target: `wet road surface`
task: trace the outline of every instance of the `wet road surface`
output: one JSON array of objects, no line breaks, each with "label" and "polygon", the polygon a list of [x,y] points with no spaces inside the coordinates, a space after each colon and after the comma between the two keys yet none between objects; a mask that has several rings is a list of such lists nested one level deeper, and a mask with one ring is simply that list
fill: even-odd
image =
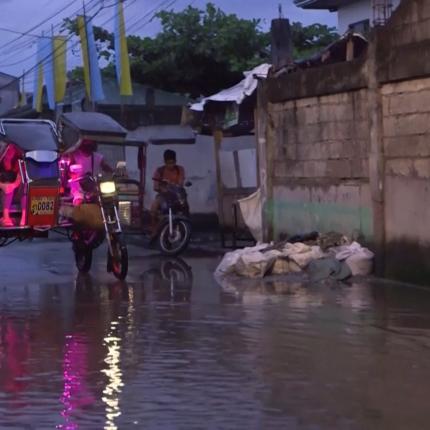
[{"label": "wet road surface", "polygon": [[122,284],[105,273],[104,250],[100,254],[90,278],[76,276],[69,244],[57,242],[34,242],[0,249],[2,273],[0,284],[0,429],[7,429],[195,429],[428,429],[430,425],[430,290],[387,283],[365,282],[337,286],[317,285],[309,287],[281,282],[253,283],[224,291],[213,281],[212,273],[220,258],[197,253],[179,260],[164,260],[131,246],[130,278]]}]

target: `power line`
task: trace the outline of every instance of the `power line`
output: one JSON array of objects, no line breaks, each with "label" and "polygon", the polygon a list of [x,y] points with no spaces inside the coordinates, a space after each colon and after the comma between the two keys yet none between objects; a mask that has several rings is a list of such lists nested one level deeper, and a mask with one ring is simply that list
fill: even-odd
[{"label": "power line", "polygon": [[[32,47],[36,42],[34,36],[31,41],[26,41],[14,46],[8,49],[11,51],[10,55],[6,55],[3,59],[3,61],[8,61],[9,58],[15,57],[21,52],[26,51]],[[82,9],[80,8],[74,12],[69,16],[65,18],[60,22],[52,26],[51,31],[55,31],[59,27],[64,26],[64,19],[73,19],[76,15],[80,13]],[[26,56],[26,58],[17,62],[10,64],[0,65],[2,67],[11,67],[26,61],[30,58]],[[94,10],[94,7],[98,4],[94,4],[89,7],[88,11]],[[100,1],[102,0],[89,0],[89,4]],[[59,32],[59,34],[63,33],[66,30],[63,27]],[[38,35],[36,39],[40,39],[42,36]]]},{"label": "power line", "polygon": [[[128,32],[135,32],[141,30],[144,26],[148,24],[155,18],[157,14],[162,8],[166,8],[171,6],[172,5],[178,1],[176,0],[163,0],[154,8],[148,12],[128,27]],[[138,24],[144,19],[149,17],[150,16],[151,16],[149,20],[145,22],[144,22],[143,26],[141,25],[136,25]]]},{"label": "power line", "polygon": [[[21,79],[33,71],[42,64],[48,60],[54,55],[56,50],[41,60],[34,66],[30,69],[25,72],[20,76],[16,78],[17,80]],[[117,3],[112,3],[114,4],[107,5],[100,7],[96,13],[88,18],[87,18],[86,22],[90,21],[94,18],[103,10],[113,7]],[[69,51],[78,45],[80,42],[79,40],[74,43],[68,48],[67,48],[66,52]],[[72,33],[66,38],[65,43],[73,38],[74,34]],[[138,0],[132,0],[126,3],[124,9],[128,6]],[[102,24],[102,26],[106,25],[108,22],[112,21],[116,16],[110,18]],[[0,88],[0,90],[5,87],[6,87],[12,84],[10,83]],[[54,56],[54,59],[58,57],[61,54],[57,54],[57,56]],[[34,79],[33,82],[34,84]]]},{"label": "power line", "polygon": [[[153,13],[150,19],[138,27],[141,29],[146,25],[150,23],[156,16],[157,12],[164,6],[169,7],[177,2],[179,0],[164,0],[155,8],[154,8],[149,12],[142,16],[139,20],[134,23],[134,25],[136,24],[146,17]],[[28,70],[18,77],[13,81],[5,85],[0,87],[0,90],[9,86],[13,84],[16,80],[20,80],[26,76],[48,60],[54,55],[56,55],[55,50],[54,51],[41,60]],[[96,17],[102,10],[115,6],[116,3],[106,6],[101,6],[93,15],[88,18],[88,22],[89,21]],[[75,48],[80,42],[78,39],[71,47],[67,48],[66,52],[70,50]],[[129,6],[138,0],[131,0],[125,3],[124,10]],[[115,15],[100,25],[104,26],[111,21],[115,19]],[[73,33],[65,39],[65,43],[71,40],[74,35]],[[34,83],[35,79],[31,82]],[[57,58],[56,56],[53,58]]]},{"label": "power line", "polygon": [[23,37],[27,35],[37,29],[44,24],[54,18],[60,14],[72,4],[77,2],[79,0],[72,0],[69,4],[68,6],[62,8],[47,18],[46,18],[13,40],[6,43],[0,46],[0,51],[9,46]]},{"label": "power line", "polygon": [[[23,78],[30,73],[35,70],[41,65],[43,64],[53,56],[57,50],[56,48],[53,52],[47,55],[43,58],[30,69],[28,70],[12,81],[0,87],[0,90],[8,87],[12,85],[17,81],[18,81]],[[103,5],[100,9],[87,19],[87,22],[93,19],[104,7]],[[71,39],[74,35],[75,34],[71,34],[67,39],[66,37],[65,43]],[[56,58],[58,57],[53,57]]]},{"label": "power line", "polygon": [[[32,58],[33,58],[34,54],[31,54],[26,57],[22,58],[19,60],[12,63],[4,64],[0,64],[0,67],[11,67],[16,66],[19,64],[20,64],[24,63]],[[15,56],[16,55],[16,51],[12,54]],[[93,2],[99,0],[92,0]],[[50,38],[52,37],[48,37],[46,38]],[[70,18],[69,16],[68,18]],[[41,37],[43,37],[42,35]]]}]

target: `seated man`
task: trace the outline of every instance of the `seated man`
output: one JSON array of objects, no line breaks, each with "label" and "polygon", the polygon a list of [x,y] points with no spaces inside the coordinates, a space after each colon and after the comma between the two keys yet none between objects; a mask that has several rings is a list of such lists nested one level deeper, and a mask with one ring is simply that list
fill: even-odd
[{"label": "seated man", "polygon": [[154,190],[158,193],[151,207],[152,232],[155,233],[155,230],[158,219],[158,213],[163,199],[163,195],[167,190],[166,184],[171,184],[180,186],[184,186],[185,176],[185,172],[184,168],[176,163],[176,153],[172,150],[166,150],[164,153],[164,165],[157,168],[153,176],[154,182]]},{"label": "seated man", "polygon": [[[88,174],[93,176],[97,176],[103,172],[108,173],[113,173],[113,169],[109,165],[104,159],[103,155],[97,151],[97,143],[91,140],[83,140],[77,150],[70,154],[69,160],[70,164],[76,169],[71,174],[72,179],[75,179],[74,176],[79,177]],[[71,192],[73,197],[74,205],[78,205],[82,203],[83,195],[82,191],[80,188],[79,183],[75,183],[71,188]],[[78,173],[78,165],[79,166],[79,172]]]},{"label": "seated man", "polygon": [[[22,153],[15,145],[10,142],[2,141],[1,144],[2,152],[0,158],[0,190],[3,191],[3,216],[0,221],[1,225],[7,227],[13,226],[14,224],[10,216],[10,211],[15,193],[19,188],[22,183],[22,180],[19,167],[19,159],[22,158]],[[21,215],[20,226],[24,226],[26,223],[26,201],[24,193],[21,193]]]}]

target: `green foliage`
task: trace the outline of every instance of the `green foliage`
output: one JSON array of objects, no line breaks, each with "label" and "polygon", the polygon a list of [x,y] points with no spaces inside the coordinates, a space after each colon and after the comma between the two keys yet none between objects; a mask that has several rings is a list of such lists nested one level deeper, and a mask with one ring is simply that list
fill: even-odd
[{"label": "green foliage", "polygon": [[315,24],[308,26],[304,26],[298,22],[293,22],[291,28],[294,51],[294,55],[296,59],[303,59],[317,53],[338,39],[338,35],[335,28],[320,24]]},{"label": "green foliage", "polygon": [[[157,14],[162,30],[153,38],[143,38],[133,35],[127,36],[132,78],[136,82],[143,83],[165,90],[189,94],[192,96],[209,95],[236,83],[243,78],[243,71],[248,70],[264,62],[270,62],[270,34],[261,31],[259,19],[249,20],[239,18],[233,14],[227,14],[209,2],[204,10],[189,6],[181,12],[163,11]],[[317,24],[306,27],[299,23],[292,23],[292,32],[296,58],[312,54],[331,43],[337,36],[333,29],[326,26]],[[94,27],[94,33],[102,56],[111,63],[102,71],[105,76],[115,76],[113,34],[99,27]],[[70,20],[64,22],[69,31],[78,34],[76,21]]]}]

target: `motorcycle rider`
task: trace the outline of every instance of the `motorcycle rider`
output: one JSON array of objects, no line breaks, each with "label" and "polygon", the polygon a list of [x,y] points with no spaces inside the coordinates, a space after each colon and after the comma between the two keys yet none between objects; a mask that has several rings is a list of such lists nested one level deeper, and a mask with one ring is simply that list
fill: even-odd
[{"label": "motorcycle rider", "polygon": [[[80,173],[75,176],[83,176],[90,173],[93,176],[97,176],[103,172],[112,174],[114,171],[110,165],[104,160],[104,157],[101,153],[97,152],[97,142],[88,139],[84,139],[79,146],[79,148],[70,154],[70,161],[71,166],[81,166],[74,169]],[[71,188],[71,192],[74,198],[72,203],[76,206],[81,204],[83,200],[83,194],[78,183],[75,183]],[[71,171],[71,178],[73,179],[73,171]]]},{"label": "motorcycle rider", "polygon": [[165,151],[163,156],[164,160],[164,165],[157,168],[153,176],[154,189],[157,193],[150,210],[151,214],[151,230],[152,234],[155,234],[158,221],[159,210],[164,198],[163,194],[167,192],[168,185],[170,184],[183,187],[185,180],[185,171],[183,167],[177,164],[176,152],[170,149]]}]

